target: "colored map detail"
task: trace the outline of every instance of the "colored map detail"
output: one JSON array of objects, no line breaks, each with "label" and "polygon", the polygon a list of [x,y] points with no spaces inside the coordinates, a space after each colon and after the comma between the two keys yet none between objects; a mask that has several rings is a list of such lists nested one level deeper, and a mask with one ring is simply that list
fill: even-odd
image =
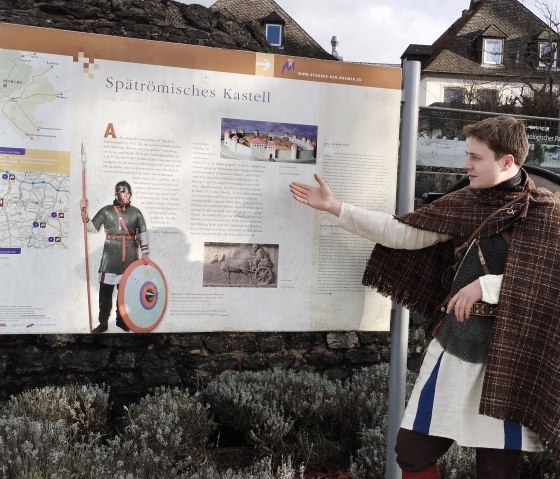
[{"label": "colored map detail", "polygon": [[69,164],[70,154],[66,152],[58,152],[0,147],[0,254],[19,254],[27,248],[42,249],[56,247],[66,247],[66,238],[69,227],[68,220],[69,198]]},{"label": "colored map detail", "polygon": [[64,91],[63,81],[64,75],[61,75],[59,62],[49,60],[52,56],[43,56],[38,54],[13,51],[9,50],[0,50],[0,126],[4,124],[10,136],[16,134],[28,140],[38,140],[44,138],[56,138],[63,128],[56,122],[69,103]]}]

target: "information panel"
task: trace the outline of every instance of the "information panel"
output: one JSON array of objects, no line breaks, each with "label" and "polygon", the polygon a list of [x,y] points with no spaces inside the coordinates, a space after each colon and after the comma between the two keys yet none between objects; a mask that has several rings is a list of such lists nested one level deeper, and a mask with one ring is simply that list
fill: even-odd
[{"label": "information panel", "polygon": [[[0,307],[0,333],[88,333],[98,325],[101,265],[123,261],[127,251],[148,243],[150,264],[135,263],[126,273],[110,270],[108,282],[128,281],[114,290],[107,332],[124,332],[114,324],[117,294],[127,323],[141,317],[136,332],[383,330],[389,327],[390,301],[361,286],[361,275],[373,244],[338,229],[326,214],[319,214],[292,199],[287,186],[293,181],[312,182],[315,171],[324,177],[339,198],[360,206],[393,213],[395,202],[401,69],[191,46],[5,24],[0,24]],[[94,220],[84,227],[79,206],[85,190],[89,219],[114,201],[115,184],[125,180],[132,188],[132,204],[146,224],[147,236],[124,227],[119,234],[110,231],[110,221],[120,223],[118,209],[109,208],[104,225],[96,232]],[[111,242],[112,258],[103,251]]]}]

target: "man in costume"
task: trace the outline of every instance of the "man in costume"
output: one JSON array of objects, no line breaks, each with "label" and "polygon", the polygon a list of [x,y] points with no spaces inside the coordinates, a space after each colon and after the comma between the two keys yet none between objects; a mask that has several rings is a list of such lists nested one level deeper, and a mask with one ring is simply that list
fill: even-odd
[{"label": "man in costume", "polygon": [[522,167],[528,152],[528,143],[523,122],[510,117],[494,117],[464,128],[467,143],[465,167],[471,185],[447,195],[412,213],[396,217],[354,207],[335,198],[326,184],[316,175],[318,187],[297,183],[289,185],[295,199],[314,208],[329,212],[338,217],[338,226],[377,242],[367,266],[362,282],[426,317],[441,309],[443,318],[435,338],[429,345],[419,376],[407,406],[396,444],[397,459],[405,479],[435,479],[440,477],[436,461],[453,443],[476,448],[477,475],[479,479],[518,479],[517,464],[521,451],[541,451],[544,443],[558,455],[560,448],[560,340],[558,275],[560,271],[560,201],[549,191],[535,186]]},{"label": "man in costume", "polygon": [[[92,219],[88,229],[92,231],[99,231],[103,225],[106,236],[99,271],[99,324],[91,333],[102,333],[108,330],[108,321],[111,311],[114,286],[119,284],[123,274],[127,267],[138,258],[138,247],[140,247],[143,261],[147,264],[149,260],[148,238],[145,221],[140,210],[131,205],[132,190],[130,184],[125,181],[119,181],[115,186],[115,198],[112,204],[102,207]],[[120,315],[117,298],[116,317],[116,325],[125,331],[130,331]],[[82,213],[85,219],[89,223],[89,218],[85,212],[86,200],[81,201]]]}]

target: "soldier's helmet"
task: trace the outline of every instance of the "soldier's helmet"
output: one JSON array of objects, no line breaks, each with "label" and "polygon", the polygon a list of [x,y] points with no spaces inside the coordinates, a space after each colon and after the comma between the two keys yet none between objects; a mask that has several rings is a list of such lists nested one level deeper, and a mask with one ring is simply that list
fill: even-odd
[{"label": "soldier's helmet", "polygon": [[130,184],[126,181],[122,180],[124,181],[119,181],[115,186],[115,194],[124,192],[129,194],[132,195],[132,190]]}]

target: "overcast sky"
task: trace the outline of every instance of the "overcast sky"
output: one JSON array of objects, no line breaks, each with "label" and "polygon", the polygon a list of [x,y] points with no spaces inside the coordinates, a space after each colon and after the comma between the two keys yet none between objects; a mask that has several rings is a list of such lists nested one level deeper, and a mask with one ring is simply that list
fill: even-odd
[{"label": "overcast sky", "polygon": [[[339,41],[338,51],[345,61],[376,63],[400,64],[400,56],[409,44],[431,44],[459,17],[464,9],[468,9],[471,0],[275,0],[283,9],[327,51],[331,52],[331,36],[336,35]],[[208,7],[216,0],[201,0],[197,1],[179,0],[185,3],[198,3]],[[558,9],[560,0],[545,0],[552,7]],[[523,0],[525,5],[535,11],[531,3],[543,0]]]}]

